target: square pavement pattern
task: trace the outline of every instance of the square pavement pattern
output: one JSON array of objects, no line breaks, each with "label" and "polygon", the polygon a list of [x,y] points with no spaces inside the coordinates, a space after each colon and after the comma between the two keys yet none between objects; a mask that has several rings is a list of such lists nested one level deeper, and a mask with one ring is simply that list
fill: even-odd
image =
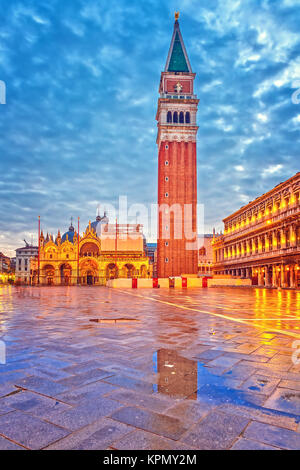
[{"label": "square pavement pattern", "polygon": [[210,449],[300,449],[300,366],[297,362],[297,345],[300,351],[300,292],[244,288],[121,290],[98,287],[24,287],[0,286],[0,449],[131,449],[167,450]]}]

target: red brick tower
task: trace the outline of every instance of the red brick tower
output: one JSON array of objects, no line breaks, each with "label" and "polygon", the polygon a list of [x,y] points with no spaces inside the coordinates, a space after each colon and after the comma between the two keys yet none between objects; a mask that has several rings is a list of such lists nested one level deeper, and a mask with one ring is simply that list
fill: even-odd
[{"label": "red brick tower", "polygon": [[196,116],[199,101],[193,91],[193,84],[196,75],[192,71],[180,30],[178,19],[179,14],[175,14],[175,22],[173,35],[165,69],[161,74],[157,115],[158,127],[157,143],[158,147],[158,201],[159,209],[158,232],[158,254],[157,261],[158,277],[180,276],[182,274],[196,274],[198,270],[197,241],[197,173],[196,140],[197,133]]}]

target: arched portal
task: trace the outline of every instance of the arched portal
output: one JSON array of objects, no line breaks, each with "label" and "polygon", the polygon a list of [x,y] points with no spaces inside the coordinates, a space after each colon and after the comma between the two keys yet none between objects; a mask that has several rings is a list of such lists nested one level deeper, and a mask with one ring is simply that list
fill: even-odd
[{"label": "arched portal", "polygon": [[112,263],[108,265],[106,269],[106,278],[109,279],[117,279],[118,277],[118,267],[113,263]]},{"label": "arched portal", "polygon": [[51,265],[45,265],[42,270],[42,274],[44,281],[44,283],[48,285],[52,285],[54,284],[55,272],[55,268]]},{"label": "arched portal", "polygon": [[99,281],[99,271],[97,263],[93,260],[92,259],[88,259],[83,261],[80,265],[80,273],[81,283],[87,285],[93,285]]},{"label": "arched portal", "polygon": [[135,267],[131,264],[127,264],[123,267],[126,269],[126,277],[129,278],[133,278],[135,274]]},{"label": "arched portal", "polygon": [[60,267],[60,280],[61,284],[65,285],[69,285],[71,283],[72,269],[70,265],[68,264],[62,264]]}]

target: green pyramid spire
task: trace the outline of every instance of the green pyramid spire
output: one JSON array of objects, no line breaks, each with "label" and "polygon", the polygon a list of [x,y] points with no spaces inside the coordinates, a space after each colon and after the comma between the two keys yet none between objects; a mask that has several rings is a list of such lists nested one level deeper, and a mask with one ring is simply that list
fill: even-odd
[{"label": "green pyramid spire", "polygon": [[166,66],[165,71],[170,72],[185,72],[190,73],[192,72],[188,57],[186,51],[183,40],[180,30],[178,19],[176,19],[174,27],[174,31],[169,52]]},{"label": "green pyramid spire", "polygon": [[168,71],[171,72],[189,72],[189,70],[183,50],[178,32],[176,34],[172,52],[169,64]]}]

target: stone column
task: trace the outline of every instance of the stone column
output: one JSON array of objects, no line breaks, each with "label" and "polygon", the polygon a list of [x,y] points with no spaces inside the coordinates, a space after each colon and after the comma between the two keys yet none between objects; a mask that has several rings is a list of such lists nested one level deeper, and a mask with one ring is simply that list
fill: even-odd
[{"label": "stone column", "polygon": [[285,268],[284,270],[285,266],[283,265],[281,265],[280,278],[280,285],[281,287],[285,287]]},{"label": "stone column", "polygon": [[264,286],[264,281],[262,268],[260,266],[258,269],[258,286]]},{"label": "stone column", "polygon": [[290,245],[291,247],[295,247],[297,246],[296,231],[296,225],[292,224],[290,227]]},{"label": "stone column", "polygon": [[273,250],[277,250],[277,231],[275,230],[273,231],[272,242],[272,248]]},{"label": "stone column", "polygon": [[280,230],[281,244],[281,249],[286,248],[286,237],[284,229],[282,229]]},{"label": "stone column", "polygon": [[262,253],[262,236],[258,236],[258,253]]},{"label": "stone column", "polygon": [[269,270],[269,266],[265,266],[265,283],[266,287],[270,287],[271,286],[271,282]]},{"label": "stone column", "polygon": [[273,287],[277,287],[278,286],[277,279],[277,269],[276,265],[273,265],[272,270],[272,285]]},{"label": "stone column", "polygon": [[290,267],[290,286],[291,288],[295,288],[296,287],[295,274],[296,274],[295,271],[295,267],[296,266],[292,265]]},{"label": "stone column", "polygon": [[266,252],[270,251],[271,248],[269,244],[269,233],[265,234],[265,250]]}]

